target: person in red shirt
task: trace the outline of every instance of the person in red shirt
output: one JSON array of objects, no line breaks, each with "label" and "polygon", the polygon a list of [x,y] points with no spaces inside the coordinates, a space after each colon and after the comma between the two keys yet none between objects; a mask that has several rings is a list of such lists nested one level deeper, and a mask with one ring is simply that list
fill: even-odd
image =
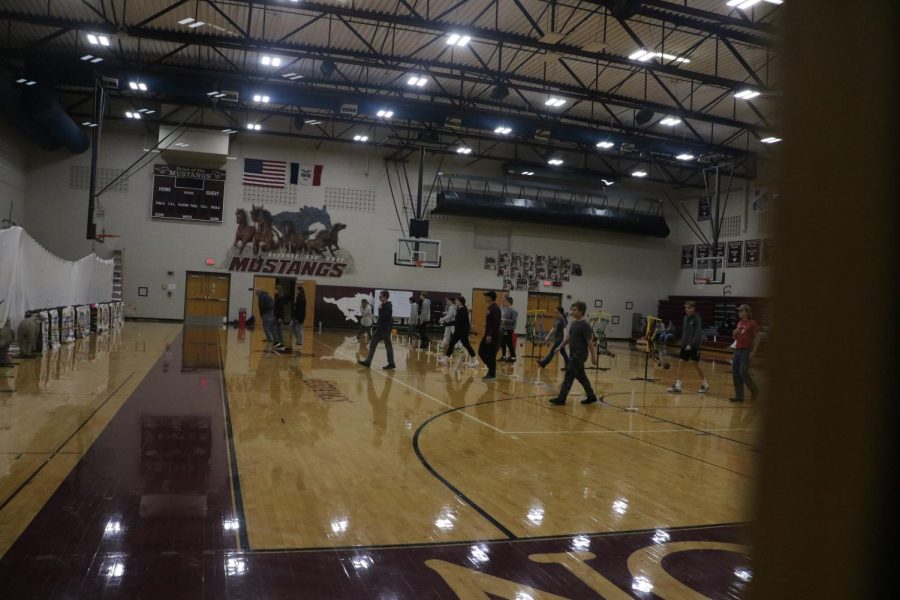
[{"label": "person in red shirt", "polygon": [[758,324],[751,319],[752,311],[749,305],[743,304],[738,307],[739,320],[733,334],[735,341],[735,348],[732,363],[733,378],[735,394],[730,400],[736,402],[744,401],[744,384],[750,389],[752,399],[756,399],[759,390],[750,373],[750,364],[755,352],[758,341]]}]

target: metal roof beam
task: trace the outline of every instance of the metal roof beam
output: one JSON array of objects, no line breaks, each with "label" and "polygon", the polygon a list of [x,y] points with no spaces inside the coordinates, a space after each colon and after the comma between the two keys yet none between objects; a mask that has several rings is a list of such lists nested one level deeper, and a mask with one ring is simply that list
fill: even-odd
[{"label": "metal roof beam", "polygon": [[[434,69],[429,74],[433,77],[460,80],[463,72],[469,77],[476,75],[486,78],[485,83],[507,80],[516,89],[538,93],[547,93],[546,79],[521,76],[511,72],[480,68],[467,65],[415,58],[407,56],[393,56],[380,53],[373,57],[370,51],[339,49],[292,43],[278,43],[256,38],[245,39],[195,32],[179,32],[145,28],[128,27],[125,31],[133,37],[235,50],[265,50],[282,52],[301,58],[329,58],[335,62],[394,71],[406,71],[412,68]],[[597,91],[583,86],[555,82],[551,85],[555,91],[595,102],[600,102],[635,109],[647,108],[659,112],[671,111],[674,107],[606,92]],[[88,27],[95,31],[116,34],[116,29],[105,25],[75,22],[60,18],[32,15],[20,15],[2,10],[0,18],[45,25]],[[696,111],[680,109],[682,117],[739,129],[754,129],[756,125],[725,117],[711,115]]]},{"label": "metal roof beam", "polygon": [[[683,68],[665,64],[640,62],[623,56],[602,52],[588,52],[576,46],[560,43],[547,43],[525,35],[471,26],[462,26],[435,20],[421,19],[406,15],[379,13],[337,4],[333,5],[314,2],[306,2],[296,7],[279,7],[279,10],[330,14],[373,21],[376,25],[381,22],[404,26],[413,29],[421,29],[446,33],[458,32],[463,29],[475,39],[491,41],[508,45],[516,45],[548,52],[571,55],[590,60],[607,62],[626,66],[634,69],[654,71],[678,78],[697,81],[703,84],[734,89],[745,84],[743,82],[688,70]],[[267,5],[268,0],[231,0],[252,5]]]}]

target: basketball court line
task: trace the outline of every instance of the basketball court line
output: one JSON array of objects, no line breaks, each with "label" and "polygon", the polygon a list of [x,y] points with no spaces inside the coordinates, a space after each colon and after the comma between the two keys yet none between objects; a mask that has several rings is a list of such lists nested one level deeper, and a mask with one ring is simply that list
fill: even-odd
[{"label": "basketball court line", "polygon": [[734,527],[750,527],[752,522],[734,522],[699,525],[661,526],[651,528],[616,531],[586,532],[518,537],[514,539],[498,538],[490,538],[456,541],[434,542],[417,542],[405,544],[378,544],[347,546],[330,546],[286,548],[264,548],[248,550],[249,553],[269,554],[284,553],[304,553],[328,551],[352,551],[406,549],[461,546],[467,546],[485,543],[512,543],[570,539],[577,536],[585,536],[591,538],[601,538],[613,536],[638,535],[653,533],[659,530],[668,532],[677,531],[704,530]]},{"label": "basketball court line", "polygon": [[[707,461],[674,449],[654,443],[642,438],[636,437],[628,433],[618,432],[622,435],[654,447],[677,454],[686,458],[697,461],[712,467],[718,468],[743,477],[753,480],[754,477]],[[607,430],[613,431],[610,428],[604,426],[552,407],[542,404],[538,404],[551,411]]]},{"label": "basketball court line", "polygon": [[225,377],[225,363],[222,344],[217,337],[221,392],[226,434],[226,449],[228,456],[229,479],[231,484],[232,506],[234,514],[238,521],[237,527],[235,531],[235,540],[240,550],[250,550],[248,527],[243,504],[243,497],[238,466],[236,450]]},{"label": "basketball court line", "polygon": [[602,430],[586,431],[582,430],[576,431],[519,431],[521,432],[506,431],[505,433],[509,435],[521,435],[538,434],[542,435],[553,434],[610,434],[614,433],[631,434],[637,434],[646,433],[650,434],[657,433],[691,433],[696,435],[707,434],[719,431],[750,431],[754,428],[729,428],[719,429],[697,430],[686,428],[681,428],[677,429],[639,430]]},{"label": "basketball court line", "polygon": [[19,485],[0,505],[0,512],[25,488],[56,455],[62,454],[62,450],[87,424],[112,397],[116,395],[121,388],[134,376],[135,372],[131,371],[127,376],[81,423],[57,448],[55,451],[47,452],[49,455],[32,474]]},{"label": "basketball court line", "polygon": [[[451,409],[459,408],[445,402],[387,373],[382,370],[370,369],[370,370],[392,380],[393,382],[397,383],[438,404]],[[506,432],[473,416],[462,412],[464,416],[500,434],[505,434]],[[332,346],[329,345],[315,338],[313,342],[321,345],[334,351],[335,353],[350,359],[356,364],[357,359]]]}]

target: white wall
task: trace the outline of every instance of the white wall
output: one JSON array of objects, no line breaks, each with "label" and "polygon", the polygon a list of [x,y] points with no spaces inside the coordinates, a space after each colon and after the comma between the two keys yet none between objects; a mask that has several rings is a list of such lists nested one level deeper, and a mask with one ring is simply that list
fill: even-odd
[{"label": "white wall", "polygon": [[[773,200],[769,200],[766,213],[758,213],[752,209],[754,183],[749,183],[750,195],[745,195],[745,182],[735,180],[734,189],[728,196],[726,205],[724,195],[720,205],[724,207],[725,217],[740,216],[741,224],[738,236],[722,236],[720,242],[761,239],[773,237],[774,232],[766,229],[766,218],[770,224],[774,214]],[[731,294],[735,296],[766,296],[769,292],[770,266],[725,268],[725,285],[730,286]],[[703,243],[684,222],[673,209],[669,208],[667,212],[667,219],[672,232],[669,239],[675,247],[673,257],[675,268],[679,266],[681,245],[698,244]],[[678,269],[673,288],[667,293],[673,295],[721,295],[723,285],[694,286],[693,281],[694,269]],[[696,221],[700,190],[692,190],[681,195],[684,207]],[[699,226],[708,239],[712,240],[711,221],[700,221]]]},{"label": "white wall", "polygon": [[[149,216],[153,165],[130,178],[128,193],[109,192],[100,199],[106,211],[104,226],[107,232],[122,235],[116,246],[124,251],[125,299],[133,316],[160,318],[181,318],[183,314],[183,288],[186,270],[209,271],[204,259],[215,258],[221,270],[234,234],[234,210],[249,205],[242,200],[241,174],[244,156],[324,165],[323,187],[300,187],[300,201],[293,207],[266,206],[273,212],[296,209],[303,205],[323,206],[325,185],[371,190],[377,194],[375,213],[356,212],[327,207],[332,220],[349,226],[340,235],[340,244],[354,256],[356,270],[341,277],[319,279],[323,285],[346,285],[401,289],[459,290],[468,295],[474,287],[500,287],[502,283],[494,271],[483,270],[483,258],[492,251],[474,249],[474,219],[433,219],[429,237],[442,240],[443,267],[439,269],[416,269],[393,266],[393,256],[400,231],[388,187],[381,150],[368,146],[326,145],[317,150],[314,144],[285,138],[241,133],[232,141],[231,154],[239,159],[226,161],[225,224],[217,225],[152,220]],[[610,334],[615,337],[629,336],[632,313],[654,314],[658,300],[679,291],[688,273],[678,269],[683,236],[673,212],[667,209],[667,218],[675,234],[666,240],[607,232],[513,223],[510,252],[562,255],[583,266],[584,275],[546,291],[561,292],[566,302],[582,299],[592,311],[595,299],[603,299],[603,309],[621,318]],[[84,256],[92,247],[84,238],[88,192],[69,190],[69,165],[89,165],[89,153],[76,156],[43,158],[37,155],[29,162],[27,203],[28,229],[45,246],[65,258]],[[105,129],[99,165],[108,168],[124,168],[137,158],[149,139],[141,124],[121,124]],[[235,318],[239,307],[249,307],[253,274],[232,274],[230,317]],[[500,176],[500,164],[484,161],[469,169],[465,158],[447,157],[442,164],[442,171]],[[426,181],[433,179],[437,164],[431,162],[426,170]],[[168,282],[178,286],[170,298],[161,288]],[[509,225],[500,221],[478,220],[501,230]],[[149,287],[149,297],[137,297],[137,286]],[[625,311],[626,300],[635,303],[632,310]],[[416,162],[411,163],[410,178],[415,176]],[[624,193],[642,194],[639,188]]]},{"label": "white wall", "polygon": [[0,119],[0,219],[9,219],[21,225],[24,219],[24,207],[26,188],[26,161],[24,149],[26,141],[6,122]]}]

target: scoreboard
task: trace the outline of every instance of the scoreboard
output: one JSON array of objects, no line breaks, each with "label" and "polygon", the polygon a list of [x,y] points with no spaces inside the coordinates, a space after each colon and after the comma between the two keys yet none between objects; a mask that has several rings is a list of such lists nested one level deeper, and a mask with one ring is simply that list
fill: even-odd
[{"label": "scoreboard", "polygon": [[152,218],[157,219],[169,219],[221,223],[223,215],[224,192],[226,172],[222,170],[187,167],[176,167],[165,165],[154,165],[154,172],[152,206]]}]

